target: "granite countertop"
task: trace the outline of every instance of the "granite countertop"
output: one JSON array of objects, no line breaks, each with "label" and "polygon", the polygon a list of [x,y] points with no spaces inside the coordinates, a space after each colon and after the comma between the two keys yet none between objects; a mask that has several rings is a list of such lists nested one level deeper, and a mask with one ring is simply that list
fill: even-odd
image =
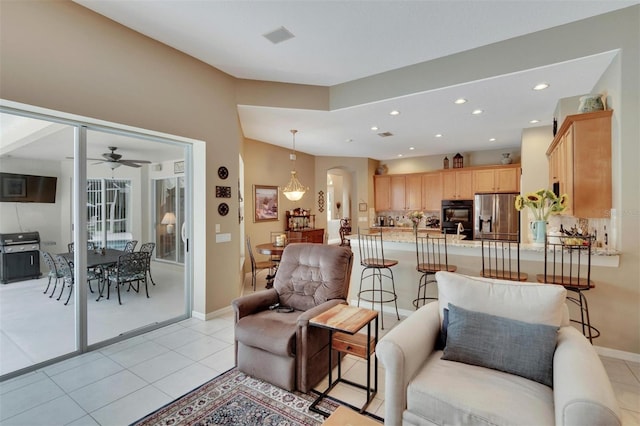
[{"label": "granite countertop", "polygon": [[[408,243],[415,244],[415,237],[413,232],[406,232],[406,230],[395,230],[391,227],[387,227],[382,234],[384,242],[403,243]],[[457,235],[451,234],[447,234],[447,246],[466,248],[480,248],[482,243],[478,240],[468,240],[460,239]],[[592,256],[616,256],[620,254],[620,251],[608,248],[592,247]],[[521,251],[535,252],[544,253],[544,245],[533,243],[523,243],[519,245]],[[419,228],[418,234],[425,234],[429,232],[440,231],[428,228]],[[353,234],[347,237],[353,240],[357,240],[358,234]],[[405,229],[413,231],[410,227]],[[384,227],[376,227],[377,230]]]}]

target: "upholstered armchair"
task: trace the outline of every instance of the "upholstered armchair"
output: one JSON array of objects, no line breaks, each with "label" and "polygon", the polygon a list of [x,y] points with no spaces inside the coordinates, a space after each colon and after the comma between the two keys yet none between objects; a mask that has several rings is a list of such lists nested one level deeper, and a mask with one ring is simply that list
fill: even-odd
[{"label": "upholstered armchair", "polygon": [[273,288],[257,292],[235,299],[232,303],[235,313],[236,366],[239,370],[285,389],[308,392],[328,373],[328,331],[308,324],[310,319],[338,304],[345,303],[348,295],[353,256],[350,248],[307,243],[288,245],[284,251],[275,278]]},{"label": "upholstered armchair", "polygon": [[582,334],[570,325],[563,287],[549,284],[534,284],[476,278],[439,271],[436,275],[439,293],[439,302],[429,303],[412,314],[381,339],[376,348],[376,354],[385,369],[385,425],[440,425],[445,424],[468,425],[621,425],[620,413],[611,384],[596,351]]}]

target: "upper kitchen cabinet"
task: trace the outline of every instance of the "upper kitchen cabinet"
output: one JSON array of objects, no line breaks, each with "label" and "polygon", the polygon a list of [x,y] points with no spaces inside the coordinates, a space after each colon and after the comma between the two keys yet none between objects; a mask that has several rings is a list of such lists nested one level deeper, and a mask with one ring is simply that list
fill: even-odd
[{"label": "upper kitchen cabinet", "polygon": [[510,193],[519,192],[520,188],[520,167],[517,165],[505,166],[475,170],[473,172],[474,193]]},{"label": "upper kitchen cabinet", "polygon": [[391,175],[374,175],[374,185],[375,207],[375,211],[386,211],[391,210]]},{"label": "upper kitchen cabinet", "polygon": [[431,212],[436,211],[440,211],[441,207],[441,202],[443,198],[442,184],[442,175],[441,171],[436,173],[426,173],[421,176],[422,184],[422,210]]},{"label": "upper kitchen cabinet", "polygon": [[611,143],[611,122],[612,110],[607,110],[567,116],[548,149],[550,185],[560,193],[568,195],[568,207],[564,214],[570,215],[581,218],[600,218],[609,217],[612,206]]},{"label": "upper kitchen cabinet", "polygon": [[442,198],[446,200],[471,200],[474,198],[473,177],[473,172],[469,170],[458,170],[456,171],[451,171],[443,172],[442,176],[443,184],[443,189]]}]

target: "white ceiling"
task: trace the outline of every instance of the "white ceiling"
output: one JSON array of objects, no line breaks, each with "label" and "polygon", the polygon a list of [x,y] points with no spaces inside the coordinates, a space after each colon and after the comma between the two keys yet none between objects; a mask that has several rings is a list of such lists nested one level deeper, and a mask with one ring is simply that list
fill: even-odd
[{"label": "white ceiling", "polygon": [[[640,3],[640,0],[541,0],[476,0],[310,1],[128,0],[73,0],[78,3],[139,32],[184,52],[238,78],[330,86],[441,57]],[[315,155],[336,155],[391,159],[399,155],[416,156],[501,148],[518,148],[523,128],[535,126],[528,121],[538,119],[538,125],[549,125],[558,99],[589,93],[616,53],[609,53],[515,74],[333,111],[315,111],[243,106],[237,108],[245,137],[291,148],[291,128],[297,128],[296,149]],[[262,35],[281,27],[288,29],[296,37],[278,44],[272,44]],[[540,92],[531,91],[531,86],[543,81],[550,83],[550,88]],[[453,100],[461,96],[470,100],[464,106],[453,105]],[[486,113],[474,117],[469,111],[481,107]],[[375,133],[392,131],[393,137],[381,138]],[[401,110],[399,117],[388,116],[392,109]],[[373,125],[380,127],[377,132],[370,130]],[[433,138],[436,133],[444,134],[442,138]]]}]

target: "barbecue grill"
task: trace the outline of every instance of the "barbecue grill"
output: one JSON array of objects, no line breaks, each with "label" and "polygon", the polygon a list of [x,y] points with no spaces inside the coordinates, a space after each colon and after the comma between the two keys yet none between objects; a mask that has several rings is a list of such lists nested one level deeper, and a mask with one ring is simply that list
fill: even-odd
[{"label": "barbecue grill", "polygon": [[0,234],[0,283],[5,284],[10,282],[26,280],[40,277],[40,258],[39,254],[40,242],[40,237],[38,232],[24,232],[22,233],[6,233]]}]

